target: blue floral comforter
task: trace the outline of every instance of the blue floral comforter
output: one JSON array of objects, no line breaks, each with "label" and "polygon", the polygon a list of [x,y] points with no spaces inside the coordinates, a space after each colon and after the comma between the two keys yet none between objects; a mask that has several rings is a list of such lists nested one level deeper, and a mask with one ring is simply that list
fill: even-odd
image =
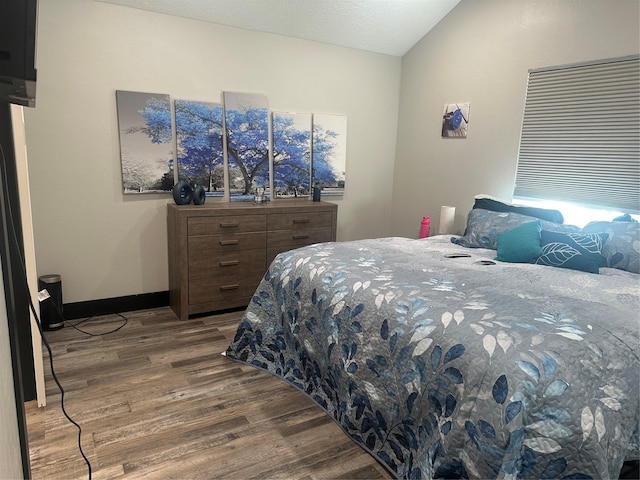
[{"label": "blue floral comforter", "polygon": [[[421,239],[390,238],[315,245],[280,254],[271,265],[245,313],[226,356],[265,369],[294,385],[321,406],[354,441],[373,454],[398,478],[535,478],[596,479],[617,478],[624,459],[638,458],[640,275],[604,268],[599,275],[539,265],[511,264],[481,265],[476,261],[495,257],[495,251],[460,247],[451,243],[448,237]],[[443,254],[465,252],[472,257],[448,258]]]}]

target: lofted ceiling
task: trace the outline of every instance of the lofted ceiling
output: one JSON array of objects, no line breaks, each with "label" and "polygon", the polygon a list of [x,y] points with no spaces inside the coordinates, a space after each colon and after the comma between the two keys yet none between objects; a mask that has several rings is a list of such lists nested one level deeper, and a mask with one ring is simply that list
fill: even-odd
[{"label": "lofted ceiling", "polygon": [[409,50],[461,1],[459,0],[97,0],[102,2],[219,24],[243,28],[396,56],[402,56]]}]

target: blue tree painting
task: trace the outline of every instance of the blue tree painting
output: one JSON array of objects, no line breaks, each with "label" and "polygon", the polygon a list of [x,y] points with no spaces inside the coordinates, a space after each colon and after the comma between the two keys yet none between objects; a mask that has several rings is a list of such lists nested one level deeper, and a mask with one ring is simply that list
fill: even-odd
[{"label": "blue tree painting", "polygon": [[169,95],[123,91],[116,91],[117,112],[120,142],[123,189],[123,193],[150,193],[171,191],[174,184],[173,159],[173,135]]},{"label": "blue tree painting", "polygon": [[259,94],[251,94],[228,92],[224,92],[223,96],[225,123],[226,150],[228,170],[230,201],[242,201],[252,199],[257,188],[261,188],[268,192],[270,186],[268,100],[266,96]]},{"label": "blue tree painting", "polygon": [[194,101],[177,100],[174,101],[178,171],[178,178],[186,181],[193,185],[200,185],[204,187],[208,196],[224,196],[223,122],[222,105],[218,103],[210,103]]},{"label": "blue tree painting", "polygon": [[313,180],[314,186],[322,187],[322,195],[343,195],[345,186],[346,152],[347,116],[320,114],[313,114],[312,164]]},{"label": "blue tree painting", "polygon": [[309,196],[311,188],[311,139],[312,117],[310,113],[293,113],[273,112],[272,117],[273,157],[273,179],[275,195],[278,198]]}]

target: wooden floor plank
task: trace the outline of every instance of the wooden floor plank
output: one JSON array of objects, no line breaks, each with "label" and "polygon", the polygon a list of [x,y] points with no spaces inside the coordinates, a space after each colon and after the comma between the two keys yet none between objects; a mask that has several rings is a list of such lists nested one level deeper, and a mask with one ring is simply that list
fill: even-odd
[{"label": "wooden floor plank", "polygon": [[[233,338],[243,312],[233,311],[179,321],[168,307],[125,313],[126,320],[116,315],[96,317],[77,326],[92,336],[69,327],[45,334],[53,353],[55,371],[65,390],[65,408],[82,429],[82,447],[91,464],[93,479],[241,478],[326,479],[391,479],[390,474],[371,456],[352,442],[324,412],[308,398],[285,382],[261,370],[228,359],[222,355]],[[61,395],[52,378],[48,354],[44,352],[48,406],[39,409],[32,401],[26,407],[32,479],[82,479],[88,477],[88,469],[78,450],[78,430],[63,415],[60,404]]]}]

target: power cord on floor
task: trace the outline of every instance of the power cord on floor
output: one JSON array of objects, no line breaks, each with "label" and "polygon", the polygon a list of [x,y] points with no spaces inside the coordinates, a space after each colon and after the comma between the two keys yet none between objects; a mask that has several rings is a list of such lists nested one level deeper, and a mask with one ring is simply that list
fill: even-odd
[{"label": "power cord on floor", "polygon": [[[20,261],[20,268],[26,289],[29,306],[40,334],[43,343],[48,352],[52,377],[61,393],[61,408],[64,415],[78,430],[78,448],[88,468],[88,478],[91,480],[92,476],[92,469],[89,461],[82,448],[81,439],[82,430],[80,425],[70,417],[66,410],[64,403],[65,392],[55,372],[53,360],[53,352],[44,334],[40,320],[33,303],[28,281],[24,259],[22,258],[20,250],[20,243],[17,237],[13,215],[11,209],[9,196],[5,188],[3,189],[9,220],[11,224],[12,238],[15,244],[16,251]],[[6,158],[1,143],[0,146],[0,158],[2,166],[2,185],[8,185],[8,175],[6,169]]]},{"label": "power cord on floor", "polygon": [[66,410],[64,402],[65,392],[55,372],[53,360],[53,352],[44,334],[40,321],[30,296],[28,284],[27,288],[30,308],[33,315],[42,339],[44,345],[48,352],[51,374],[61,394],[61,408],[64,415],[70,423],[71,422],[78,430],[78,448],[88,468],[88,479],[91,480],[92,476],[92,470],[91,465],[82,448],[81,439],[82,430],[80,425],[70,417]]},{"label": "power cord on floor", "polygon": [[126,326],[128,322],[128,318],[124,315],[120,313],[114,313],[111,315],[115,315],[123,319],[123,323],[119,326],[111,330],[105,332],[99,333],[93,333],[80,329],[78,326],[91,321],[97,318],[96,316],[92,316],[79,321],[74,324],[64,318],[59,312],[60,317],[61,317],[65,324],[86,335],[93,336],[99,336],[111,334],[116,332]]},{"label": "power cord on floor", "polygon": [[128,318],[124,315],[120,313],[110,313],[99,315],[103,317],[107,315],[115,315],[119,317],[123,320],[123,323],[117,327],[106,332],[96,333],[89,332],[80,328],[78,326],[98,318],[98,316],[94,315],[83,319],[75,323],[73,323],[65,318],[60,306],[48,295],[44,301],[51,301],[55,311],[60,321],[55,324],[65,324],[85,335],[92,336],[100,336],[115,333],[128,324]]}]

